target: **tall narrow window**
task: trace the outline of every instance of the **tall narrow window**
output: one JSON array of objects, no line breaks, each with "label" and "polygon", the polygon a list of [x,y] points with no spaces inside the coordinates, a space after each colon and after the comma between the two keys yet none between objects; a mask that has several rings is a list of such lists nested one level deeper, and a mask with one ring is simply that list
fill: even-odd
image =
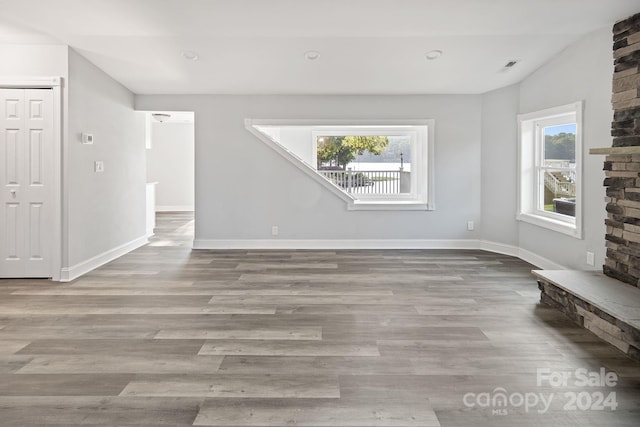
[{"label": "tall narrow window", "polygon": [[520,181],[518,219],[577,237],[581,236],[580,214],[582,202],[580,193],[582,102],[523,115],[519,116],[520,139],[519,174]]}]

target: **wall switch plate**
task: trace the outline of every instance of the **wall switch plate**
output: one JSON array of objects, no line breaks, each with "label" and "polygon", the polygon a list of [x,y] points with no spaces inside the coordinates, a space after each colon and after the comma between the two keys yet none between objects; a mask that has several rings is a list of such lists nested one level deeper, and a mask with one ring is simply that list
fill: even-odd
[{"label": "wall switch plate", "polygon": [[82,144],[85,144],[90,145],[94,143],[94,138],[93,134],[86,133],[82,133],[81,138]]},{"label": "wall switch plate", "polygon": [[592,252],[587,252],[586,255],[586,261],[587,265],[591,266],[595,266],[595,254]]},{"label": "wall switch plate", "polygon": [[278,226],[272,226],[272,228],[271,232],[272,236],[277,236],[279,234],[279,230]]},{"label": "wall switch plate", "polygon": [[469,231],[473,231],[474,229],[474,221],[468,221],[467,224],[467,230]]},{"label": "wall switch plate", "polygon": [[102,161],[95,161],[94,164],[94,170],[97,174],[98,173],[104,172],[104,162]]}]

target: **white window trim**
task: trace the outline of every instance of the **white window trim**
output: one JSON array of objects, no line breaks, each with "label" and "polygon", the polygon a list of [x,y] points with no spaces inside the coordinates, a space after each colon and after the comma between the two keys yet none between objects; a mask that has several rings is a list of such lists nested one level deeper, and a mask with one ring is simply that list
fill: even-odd
[{"label": "white window trim", "polygon": [[[582,143],[583,113],[584,101],[574,103],[529,113],[518,115],[518,190],[516,219],[525,222],[571,236],[580,239],[582,238],[582,208],[583,204],[582,189]],[[537,194],[539,190],[538,180],[536,176],[536,159],[541,156],[537,142],[540,137],[537,125],[541,122],[552,124],[553,119],[559,119],[569,115],[575,115],[576,131],[575,141],[576,145],[576,200],[575,217],[542,211],[537,206]]]},{"label": "white window trim", "polygon": [[[319,120],[254,119],[245,119],[245,128],[309,176],[346,202],[348,210],[435,210],[434,159],[434,129],[435,121],[431,119],[417,120]],[[416,143],[416,148],[420,151],[417,155],[426,156],[425,162],[427,170],[413,175],[411,179],[427,181],[423,187],[426,194],[415,194],[416,198],[410,199],[406,196],[382,200],[378,197],[369,199],[362,197],[358,199],[344,191],[339,187],[317,173],[314,165],[310,165],[288,149],[256,128],[261,126],[300,126],[321,127],[344,127],[372,126],[391,129],[400,126],[421,126],[426,127],[426,134],[420,137],[426,137],[426,147],[422,147],[422,144]],[[412,181],[412,188],[417,188]]]},{"label": "white window trim", "polygon": [[[409,202],[413,202],[426,199],[425,195],[417,192],[418,184],[419,180],[423,179],[424,170],[415,168],[411,174],[411,193],[405,194],[358,194],[357,198],[357,202],[374,203],[382,204],[399,201]],[[412,157],[418,159],[423,165],[429,160],[425,157],[426,152],[418,140],[427,138],[427,136],[422,134],[424,130],[399,130],[398,127],[380,127],[376,126],[375,133],[381,136],[410,136],[412,149]],[[317,138],[320,136],[342,136],[347,135],[367,136],[372,134],[370,126],[362,130],[357,127],[340,127],[341,130],[323,127],[323,129],[318,128],[312,129],[312,137],[313,151],[317,153]],[[422,190],[426,193],[426,188]]]}]

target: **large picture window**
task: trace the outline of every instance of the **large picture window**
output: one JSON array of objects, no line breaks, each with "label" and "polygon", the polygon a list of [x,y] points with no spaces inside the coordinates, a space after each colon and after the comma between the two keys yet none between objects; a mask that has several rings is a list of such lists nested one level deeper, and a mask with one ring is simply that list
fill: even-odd
[{"label": "large picture window", "polygon": [[577,237],[581,237],[581,156],[582,102],[541,111],[519,115],[519,194],[518,219],[527,222]]},{"label": "large picture window", "polygon": [[282,155],[346,200],[350,210],[392,209],[421,210],[433,210],[432,154],[433,120],[403,122],[359,122],[281,121],[247,120],[247,128]]}]

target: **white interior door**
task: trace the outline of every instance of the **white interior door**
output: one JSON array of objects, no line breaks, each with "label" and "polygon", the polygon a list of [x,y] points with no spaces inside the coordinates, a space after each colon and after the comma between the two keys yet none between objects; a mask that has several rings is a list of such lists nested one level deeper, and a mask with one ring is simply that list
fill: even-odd
[{"label": "white interior door", "polygon": [[52,197],[54,193],[53,94],[52,89],[0,89],[0,271],[0,277],[8,278],[39,277],[52,277],[52,249],[54,226],[53,222]]}]

